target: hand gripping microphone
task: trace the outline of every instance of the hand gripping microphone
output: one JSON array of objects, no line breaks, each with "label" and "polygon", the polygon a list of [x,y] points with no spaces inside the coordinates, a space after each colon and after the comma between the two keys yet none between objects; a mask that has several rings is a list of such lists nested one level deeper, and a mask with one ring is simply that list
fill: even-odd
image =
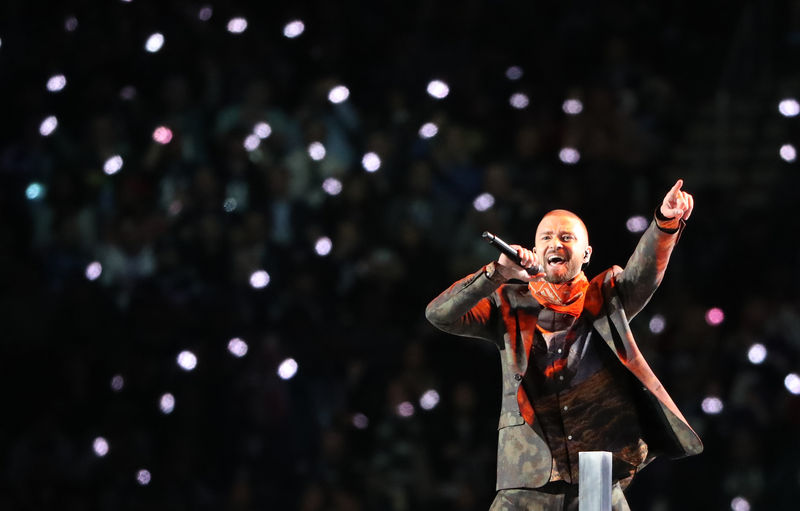
[{"label": "hand gripping microphone", "polygon": [[[521,261],[515,249],[513,248],[497,236],[485,230],[481,236],[491,245],[498,249],[502,253],[519,265],[522,266]],[[537,264],[529,268],[523,268],[531,275],[535,275],[543,272],[543,268]]]}]

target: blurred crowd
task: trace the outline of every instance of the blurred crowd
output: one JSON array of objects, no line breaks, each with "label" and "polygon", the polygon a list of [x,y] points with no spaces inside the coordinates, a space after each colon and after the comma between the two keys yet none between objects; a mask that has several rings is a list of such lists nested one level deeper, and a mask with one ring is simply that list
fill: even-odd
[{"label": "blurred crowd", "polygon": [[[732,167],[729,186],[676,167],[672,156],[702,104],[714,95],[743,4],[717,2],[661,6],[622,2],[537,6],[515,1],[465,1],[455,9],[429,2],[311,2],[306,6],[133,1],[64,3],[44,13],[36,3],[12,1],[0,9],[0,90],[7,108],[0,139],[0,309],[3,315],[2,370],[8,407],[0,424],[0,506],[4,509],[186,509],[338,511],[485,510],[493,498],[497,417],[501,387],[495,346],[441,334],[424,321],[424,306],[448,285],[498,256],[479,236],[486,229],[513,243],[529,244],[541,215],[552,208],[570,208],[585,219],[595,251],[589,278],[613,264],[624,265],[639,236],[625,227],[630,216],[650,216],[675,179],[682,176],[697,205],[660,290],[632,327],[651,365],[705,443],[706,453],[692,459],[654,462],[632,484],[629,500],[635,510],[790,509],[800,494],[800,397],[789,392],[783,378],[800,369],[800,302],[796,294],[798,217],[792,191],[799,180],[791,164],[761,180]],[[792,55],[794,17],[786,15],[774,42],[776,56]],[[447,82],[451,93],[441,100],[426,94],[426,85],[435,78]],[[143,43],[155,30],[164,33],[164,48],[148,54]],[[283,36],[284,24],[302,18],[306,30],[294,40]],[[196,354],[197,367],[186,372],[175,361],[183,349]],[[68,80],[63,91],[49,92],[44,83],[56,71]],[[248,28],[238,35],[225,29],[231,16],[246,17]],[[235,358],[226,347],[236,337],[246,340],[248,353]],[[297,374],[282,380],[277,370],[288,357],[297,362]],[[38,128],[48,114],[59,118],[56,131],[44,137]],[[708,308],[720,307],[726,318],[717,326],[705,320]],[[328,94],[339,84],[348,87],[348,99],[333,103]],[[174,394],[174,412],[159,411],[159,395]],[[99,457],[91,447],[96,437],[108,439],[109,453]],[[558,157],[565,146],[579,151],[580,160],[569,164]],[[513,93],[524,93],[530,102],[521,109],[508,104]],[[756,342],[766,349],[763,362],[747,358]],[[254,287],[250,276],[265,270],[266,286]],[[581,112],[565,113],[564,100],[578,100]],[[122,167],[111,173],[103,168],[117,155]],[[723,408],[703,408],[707,397],[717,397]],[[424,123],[434,123],[436,135],[420,135]],[[315,142],[325,147],[323,158],[308,151]],[[157,127],[168,128],[172,138],[153,137]],[[135,475],[144,468],[152,475],[145,485]]]}]

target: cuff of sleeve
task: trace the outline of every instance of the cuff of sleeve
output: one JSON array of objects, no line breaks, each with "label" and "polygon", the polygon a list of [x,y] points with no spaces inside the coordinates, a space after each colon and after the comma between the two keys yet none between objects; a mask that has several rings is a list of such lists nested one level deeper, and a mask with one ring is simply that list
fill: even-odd
[{"label": "cuff of sleeve", "polygon": [[505,283],[506,279],[497,270],[495,262],[492,262],[484,266],[483,271],[484,276],[493,283],[497,284],[501,284]]},{"label": "cuff of sleeve", "polygon": [[682,230],[685,223],[682,219],[676,218],[669,218],[662,215],[658,206],[655,211],[655,218],[656,226],[663,232],[670,234],[674,234]]}]

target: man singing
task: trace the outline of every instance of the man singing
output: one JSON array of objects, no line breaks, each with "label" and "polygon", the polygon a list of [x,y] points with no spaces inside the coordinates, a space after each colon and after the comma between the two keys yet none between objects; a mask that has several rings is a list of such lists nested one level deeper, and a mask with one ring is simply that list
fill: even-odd
[{"label": "man singing", "polygon": [[[624,269],[614,266],[589,281],[582,271],[592,255],[586,227],[578,215],[562,209],[548,212],[538,225],[532,251],[514,244],[520,265],[504,255],[451,286],[428,305],[425,315],[434,326],[448,333],[490,340],[499,348],[503,379],[497,466],[497,494],[490,510],[574,511],[578,505],[578,457],[580,451],[610,451],[612,455],[612,509],[629,510],[623,492],[637,472],[660,454],[675,458],[701,453],[703,445],[640,353],[629,326],[630,320],[643,308],[660,284],[672,251],[693,209],[693,197],[682,189],[683,182],[679,179],[667,194]],[[525,270],[540,265],[540,272],[532,276]]]}]

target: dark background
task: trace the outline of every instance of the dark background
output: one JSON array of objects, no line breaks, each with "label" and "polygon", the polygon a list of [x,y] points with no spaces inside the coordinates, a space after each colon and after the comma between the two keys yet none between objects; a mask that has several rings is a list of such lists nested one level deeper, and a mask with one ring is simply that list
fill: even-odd
[{"label": "dark background", "polygon": [[[498,354],[488,343],[444,335],[425,322],[424,307],[444,288],[497,256],[479,237],[486,228],[510,241],[529,245],[541,214],[555,207],[572,209],[585,219],[595,251],[588,276],[628,259],[639,237],[625,229],[628,217],[651,214],[678,177],[697,204],[658,293],[631,326],[656,373],[705,442],[704,454],[680,461],[657,460],[638,476],[628,494],[635,510],[793,509],[800,494],[800,399],[787,390],[783,378],[799,369],[800,303],[794,290],[798,282],[798,165],[778,158],[781,145],[797,142],[798,119],[780,116],[777,103],[799,91],[800,1],[629,2],[417,1],[358,2],[4,1],[0,7],[0,370],[4,394],[0,434],[0,509],[447,510],[487,509],[493,497],[499,378]],[[251,153],[242,144],[257,122],[269,121],[273,134]],[[451,93],[439,101],[425,93],[430,79],[445,80]],[[348,101],[332,105],[327,92],[338,83],[350,88]],[[185,349],[198,356],[195,370],[182,371],[175,359]],[[283,37],[284,25],[302,18],[306,31],[295,40]],[[379,154],[381,169],[369,174],[360,166],[363,153]],[[299,366],[293,379],[279,379],[277,369],[290,356]],[[144,51],[145,40],[158,30],[166,42],[157,54]],[[763,343],[768,353],[761,365],[747,361],[751,344]],[[267,288],[251,288],[249,275],[262,268],[271,276]],[[226,350],[233,337],[245,339],[249,352],[239,359]],[[152,141],[156,126],[169,126],[175,137],[165,146]],[[567,166],[557,156],[564,146],[580,150],[580,162]],[[561,110],[565,98],[581,99],[584,111],[571,117]],[[234,15],[247,18],[247,31],[232,35],[225,27]],[[322,141],[328,154],[317,163],[306,154],[312,141]],[[438,406],[425,411],[418,399],[431,388],[439,394]],[[704,414],[701,404],[707,396],[721,399],[722,413]],[[703,319],[711,306],[723,309],[725,321],[714,327]],[[68,82],[59,93],[46,90],[48,78],[61,72]],[[103,173],[104,162],[115,154],[125,161],[118,174]],[[58,129],[42,137],[39,126],[49,114],[58,117]],[[174,412],[161,413],[158,399],[167,391],[175,396]],[[323,193],[322,182],[333,177],[343,185],[339,195]],[[101,458],[91,448],[96,437],[105,437],[111,450]],[[315,254],[315,242],[326,235],[333,243],[329,255]],[[472,206],[482,192],[496,200],[486,212]],[[100,279],[88,280],[85,271],[93,260],[103,264]],[[508,104],[517,91],[531,100],[523,110]],[[440,130],[425,140],[417,131],[432,120]],[[657,334],[647,327],[657,314],[667,326]],[[401,417],[396,408],[406,401],[414,406],[413,416]],[[45,191],[32,201],[25,197],[33,182]],[[505,77],[511,65],[524,70],[518,81]],[[136,483],[143,468],[152,474],[148,485]],[[197,17],[204,5],[214,9],[207,22]],[[115,374],[125,379],[123,389],[110,388]]]}]

